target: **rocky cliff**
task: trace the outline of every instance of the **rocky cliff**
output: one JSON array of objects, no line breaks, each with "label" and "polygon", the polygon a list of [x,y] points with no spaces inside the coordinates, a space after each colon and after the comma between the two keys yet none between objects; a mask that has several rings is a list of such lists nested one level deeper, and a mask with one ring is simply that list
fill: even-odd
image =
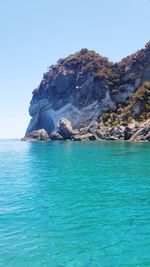
[{"label": "rocky cliff", "polygon": [[27,137],[34,131],[41,129],[45,129],[48,134],[56,138],[55,133],[60,134],[59,129],[60,124],[59,121],[63,118],[67,119],[71,124],[72,129],[76,131],[76,135],[87,134],[86,130],[82,129],[87,129],[94,123],[98,123],[98,128],[102,129],[109,127],[115,127],[126,126],[133,121],[143,123],[150,118],[150,41],[145,47],[134,54],[123,59],[118,63],[112,63],[106,58],[101,56],[93,51],[86,49],[80,51],[63,59],[58,60],[57,64],[50,66],[48,72],[45,73],[41,82],[37,89],[34,90],[32,99],[30,103],[29,112],[32,118],[26,132]]}]

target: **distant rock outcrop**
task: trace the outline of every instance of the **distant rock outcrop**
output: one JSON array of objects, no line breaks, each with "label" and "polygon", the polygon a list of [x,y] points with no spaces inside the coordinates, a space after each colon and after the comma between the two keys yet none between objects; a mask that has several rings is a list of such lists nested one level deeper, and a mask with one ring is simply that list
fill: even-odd
[{"label": "distant rock outcrop", "polygon": [[50,138],[46,130],[44,129],[38,129],[40,130],[36,130],[28,134],[23,138],[22,137],[22,141],[50,141]]},{"label": "distant rock outcrop", "polygon": [[[93,51],[87,49],[83,49],[75,54],[63,59],[59,60],[56,65],[50,66],[48,72],[43,75],[43,78],[38,88],[33,91],[33,96],[30,104],[29,111],[32,118],[26,132],[25,139],[31,138],[44,140],[41,136],[34,138],[34,132],[44,128],[48,136],[46,140],[64,140],[68,139],[75,140],[89,140],[102,139],[113,140],[122,139],[129,140],[137,131],[141,125],[150,118],[150,41],[144,49],[140,50],[136,53],[123,59],[118,63],[109,62],[107,58],[101,56]],[[150,140],[145,135],[144,140]],[[130,124],[134,125],[133,130]]]}]

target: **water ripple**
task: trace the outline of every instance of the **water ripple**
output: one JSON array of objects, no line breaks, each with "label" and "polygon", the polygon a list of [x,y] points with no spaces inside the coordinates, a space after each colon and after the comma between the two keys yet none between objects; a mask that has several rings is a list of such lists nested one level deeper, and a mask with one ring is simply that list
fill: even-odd
[{"label": "water ripple", "polygon": [[0,230],[1,234],[0,245],[0,266],[5,267],[91,267],[143,267],[150,266],[150,189],[150,144],[131,144],[123,142],[95,142],[75,143],[71,142],[53,143],[28,143],[8,140],[0,142]]}]

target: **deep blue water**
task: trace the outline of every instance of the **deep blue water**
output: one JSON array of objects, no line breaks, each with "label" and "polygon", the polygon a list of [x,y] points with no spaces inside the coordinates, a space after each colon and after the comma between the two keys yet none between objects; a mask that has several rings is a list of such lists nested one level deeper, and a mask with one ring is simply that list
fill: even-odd
[{"label": "deep blue water", "polygon": [[30,143],[10,140],[6,141],[0,140],[0,147],[0,267],[7,267],[130,267],[150,267],[150,144],[146,143],[104,142],[66,142]]}]

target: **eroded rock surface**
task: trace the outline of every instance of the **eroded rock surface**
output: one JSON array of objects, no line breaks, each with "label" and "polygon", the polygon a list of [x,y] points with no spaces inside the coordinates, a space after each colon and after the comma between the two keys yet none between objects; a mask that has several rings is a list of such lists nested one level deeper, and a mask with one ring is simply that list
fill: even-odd
[{"label": "eroded rock surface", "polygon": [[85,133],[87,134],[79,134],[72,136],[72,140],[75,141],[86,141],[93,140],[91,141],[98,140],[98,139],[95,135],[90,133]]},{"label": "eroded rock surface", "polygon": [[64,139],[71,139],[72,136],[77,134],[79,133],[78,130],[74,130],[71,123],[68,119],[64,118],[63,118],[58,122],[57,126],[58,130],[58,133],[62,136],[63,136]]},{"label": "eroded rock surface", "polygon": [[[133,119],[139,123],[149,120],[150,108],[150,41],[144,49],[140,50],[136,53],[123,59],[118,63],[112,63],[106,58],[101,56],[93,51],[87,49],[83,49],[75,54],[63,59],[59,60],[56,65],[50,66],[48,72],[43,75],[43,78],[38,88],[33,91],[33,96],[30,103],[29,112],[32,118],[26,131],[26,139],[35,131],[41,129],[45,129],[48,135],[52,140],[81,139],[103,139],[114,140],[121,139],[130,140],[137,131],[137,127],[131,127],[130,123]],[[149,136],[146,136],[147,140],[149,140]]]},{"label": "eroded rock surface", "polygon": [[130,139],[130,141],[140,142],[141,141],[150,141],[150,120],[147,121],[140,126],[139,125],[139,129],[134,133]]},{"label": "eroded rock surface", "polygon": [[40,130],[36,130],[28,134],[23,138],[22,137],[22,141],[50,141],[50,138],[46,130],[44,129],[38,129]]},{"label": "eroded rock surface", "polygon": [[54,141],[60,141],[64,140],[64,137],[62,135],[61,136],[59,132],[55,131],[50,135],[51,140]]}]

